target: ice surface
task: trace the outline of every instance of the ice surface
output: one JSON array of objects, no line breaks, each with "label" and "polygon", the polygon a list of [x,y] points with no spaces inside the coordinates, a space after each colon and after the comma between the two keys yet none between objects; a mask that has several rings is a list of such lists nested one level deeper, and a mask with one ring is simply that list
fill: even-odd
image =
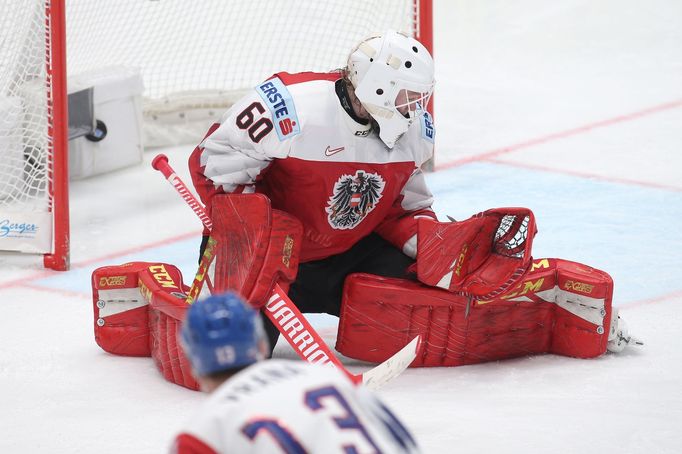
[{"label": "ice surface", "polygon": [[[682,301],[682,237],[679,226],[682,209],[682,3],[674,0],[565,0],[555,3],[541,0],[497,1],[435,0],[437,171],[428,177],[439,215],[461,219],[494,206],[529,206],[536,213],[539,229],[533,255],[577,260],[608,271],[615,278],[615,301],[632,332],[647,343],[643,348],[592,360],[542,356],[458,368],[411,369],[379,392],[410,428],[426,453],[678,453],[682,448],[682,312],[676,305]],[[33,256],[0,255],[0,340],[0,453],[141,453],[164,452],[173,435],[206,396],[165,382],[150,359],[109,356],[98,348],[93,339],[89,276],[95,267],[133,260],[161,260],[179,265],[189,282],[194,271],[200,223],[149,164],[154,153],[146,153],[143,166],[72,184],[72,270],[62,274],[43,270]],[[184,163],[192,146],[164,151],[182,176],[188,178]],[[313,317],[313,321],[330,340],[335,336],[332,317]],[[282,342],[275,351],[277,356],[294,357]]]}]

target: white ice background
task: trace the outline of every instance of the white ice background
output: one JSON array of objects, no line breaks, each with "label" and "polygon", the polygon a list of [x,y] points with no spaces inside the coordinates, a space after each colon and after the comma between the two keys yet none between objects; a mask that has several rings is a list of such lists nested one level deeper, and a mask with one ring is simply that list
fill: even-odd
[{"label": "white ice background", "polygon": [[[682,311],[674,305],[682,302],[682,133],[682,2],[675,0],[516,0],[435,0],[437,171],[428,177],[439,215],[461,219],[493,206],[528,206],[536,212],[539,228],[534,247],[534,257],[557,257],[582,262],[609,272],[615,280],[615,303],[633,333],[645,341],[644,347],[587,361],[547,355],[455,368],[411,369],[378,392],[414,432],[425,453],[678,453],[682,451]],[[164,381],[150,358],[115,357],[95,345],[89,276],[94,268],[138,259],[178,264],[189,281],[195,270],[200,223],[149,164],[154,153],[146,153],[144,165],[71,185],[72,270],[64,273],[45,271],[34,257],[0,254],[0,453],[148,453],[165,451],[173,435],[206,396]],[[184,178],[190,146],[164,151]],[[331,343],[334,338],[333,318],[311,317]],[[292,351],[280,341],[275,355],[294,358]]]}]

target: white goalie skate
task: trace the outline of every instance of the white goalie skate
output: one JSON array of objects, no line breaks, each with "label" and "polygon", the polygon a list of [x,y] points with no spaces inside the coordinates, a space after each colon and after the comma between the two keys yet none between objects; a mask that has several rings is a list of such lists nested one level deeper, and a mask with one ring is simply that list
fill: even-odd
[{"label": "white goalie skate", "polygon": [[618,309],[614,308],[612,312],[611,325],[607,346],[607,350],[614,353],[620,353],[627,345],[638,346],[644,345],[642,341],[630,335],[626,322],[619,316]]}]

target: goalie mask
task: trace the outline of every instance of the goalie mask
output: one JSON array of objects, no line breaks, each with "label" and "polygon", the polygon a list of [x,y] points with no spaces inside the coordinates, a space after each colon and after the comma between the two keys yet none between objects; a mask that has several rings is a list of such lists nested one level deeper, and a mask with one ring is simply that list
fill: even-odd
[{"label": "goalie mask", "polygon": [[361,42],[351,53],[348,60],[348,74],[358,99],[379,126],[379,137],[391,149],[401,135],[405,133],[415,119],[420,117],[426,110],[434,85],[434,62],[428,50],[416,39],[399,32],[388,31],[381,36],[371,37]]}]

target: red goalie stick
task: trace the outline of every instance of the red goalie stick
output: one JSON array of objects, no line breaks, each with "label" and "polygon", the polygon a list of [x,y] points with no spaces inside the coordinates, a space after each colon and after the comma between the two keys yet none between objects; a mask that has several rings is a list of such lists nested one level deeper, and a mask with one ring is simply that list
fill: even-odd
[{"label": "red goalie stick", "polygon": [[[322,363],[328,363],[344,373],[355,383],[362,383],[372,389],[376,389],[399,375],[410,365],[417,355],[421,345],[421,336],[416,337],[392,357],[370,370],[358,375],[352,373],[346,369],[339,359],[330,349],[279,285],[275,285],[263,311],[278,329],[282,335],[301,358],[309,362]],[[208,229],[212,229],[212,223],[204,208],[175,173],[164,154],[159,154],[152,160],[152,167],[161,172]],[[311,337],[313,342],[300,346],[294,339],[300,337],[301,332],[287,331],[276,315],[277,310],[284,307],[290,311]],[[198,295],[199,291],[197,287],[202,285],[204,277],[208,273],[200,271],[195,279],[189,296]],[[206,272],[209,262],[202,260],[202,267]],[[210,282],[206,282],[210,289]]]}]

